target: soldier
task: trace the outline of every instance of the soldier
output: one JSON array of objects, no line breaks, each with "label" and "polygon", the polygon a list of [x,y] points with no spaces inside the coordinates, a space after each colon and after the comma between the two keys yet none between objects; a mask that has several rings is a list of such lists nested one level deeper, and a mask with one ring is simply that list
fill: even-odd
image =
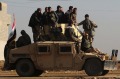
[{"label": "soldier", "polygon": [[64,23],[64,11],[63,13],[62,8],[59,4],[57,7],[56,13],[58,17],[58,24]]},{"label": "soldier", "polygon": [[68,26],[65,30],[65,36],[66,36],[68,41],[72,41],[76,42],[76,50],[79,54],[80,50],[80,44],[81,40],[79,39],[75,33],[73,28],[70,26]]},{"label": "soldier", "polygon": [[45,7],[45,12],[43,14],[42,20],[43,26],[44,36],[44,40],[50,40],[49,33],[50,35],[50,26],[48,26],[48,7]]},{"label": "soldier", "polygon": [[31,40],[28,34],[23,30],[21,32],[22,37],[21,35],[16,42],[16,46],[19,47],[24,46],[30,44],[31,44]]},{"label": "soldier", "polygon": [[71,26],[71,20],[70,16],[73,11],[73,6],[69,6],[69,10],[65,13],[65,23],[68,23],[69,26]]},{"label": "soldier", "polygon": [[74,26],[77,22],[76,18],[77,16],[77,8],[74,8],[72,13],[71,14],[71,21],[73,25],[74,23]]},{"label": "soldier", "polygon": [[45,11],[43,13],[42,21],[43,25],[48,25],[48,18],[47,14],[48,10],[48,7],[45,7]]},{"label": "soldier", "polygon": [[83,22],[78,23],[78,27],[79,25],[83,25],[84,32],[88,34],[90,38],[91,44],[93,42],[93,38],[95,30],[93,29],[98,27],[97,26],[97,25],[90,20],[89,19],[89,15],[87,13],[85,16],[85,20],[81,21]]},{"label": "soldier", "polygon": [[[58,19],[57,15],[54,11],[53,12],[51,7],[50,7],[48,7],[48,23],[50,27],[53,28],[57,26]],[[52,26],[53,27],[51,27],[51,26]]]},{"label": "soldier", "polygon": [[65,29],[65,36],[66,36],[68,41],[73,41],[77,42],[80,41],[77,37],[77,35],[75,33],[73,28],[69,26],[66,28]]},{"label": "soldier", "polygon": [[89,35],[87,33],[83,33],[83,36],[81,46],[81,50],[87,53],[93,52],[94,53],[103,53],[101,52],[100,51],[100,50],[96,48],[93,47],[90,40],[89,39]]},{"label": "soldier", "polygon": [[41,31],[41,27],[39,26],[42,26],[42,17],[41,8],[38,8],[32,15],[30,19],[28,27],[29,25],[32,29],[34,42],[40,41],[38,40],[41,38],[40,35]]},{"label": "soldier", "polygon": [[84,32],[83,34],[81,46],[81,50],[85,52],[86,52],[92,48],[92,46],[87,33]]}]

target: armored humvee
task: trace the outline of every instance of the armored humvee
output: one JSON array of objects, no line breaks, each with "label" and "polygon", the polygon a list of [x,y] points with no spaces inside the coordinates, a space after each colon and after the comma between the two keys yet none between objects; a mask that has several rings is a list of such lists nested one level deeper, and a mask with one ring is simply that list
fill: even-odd
[{"label": "armored humvee", "polygon": [[[37,76],[41,74],[46,70],[52,71],[69,70],[77,70],[75,71],[85,70],[86,74],[91,76],[96,75],[104,75],[108,73],[110,69],[111,70],[116,70],[117,68],[117,61],[115,60],[110,60],[110,58],[107,54],[101,53],[89,52],[91,53],[86,53],[79,51],[79,53],[76,49],[76,44],[75,42],[67,41],[39,41],[41,42],[36,42],[29,45],[24,46],[16,48],[10,50],[9,57],[9,64],[11,65],[11,69],[15,69],[18,75],[21,76]],[[78,35],[80,39],[82,38],[79,32],[78,33],[76,28],[74,28],[77,35]],[[66,27],[63,23],[61,26],[63,30],[62,32],[64,33],[64,28]]]},{"label": "armored humvee", "polygon": [[79,52],[81,53],[76,52],[75,48],[75,44],[74,42],[64,41],[66,42],[56,41],[57,42],[51,41],[47,41],[45,42],[38,42],[25,46],[13,49],[10,52],[9,59],[9,63],[14,66],[13,69],[16,69],[17,74],[20,76],[35,76],[39,75],[43,73],[43,71],[48,70],[54,71],[65,70],[75,70],[79,71],[81,70],[85,70],[86,74],[91,75],[102,75],[107,74],[109,70],[115,70],[117,62],[109,59],[108,55],[104,54],[90,53]]}]

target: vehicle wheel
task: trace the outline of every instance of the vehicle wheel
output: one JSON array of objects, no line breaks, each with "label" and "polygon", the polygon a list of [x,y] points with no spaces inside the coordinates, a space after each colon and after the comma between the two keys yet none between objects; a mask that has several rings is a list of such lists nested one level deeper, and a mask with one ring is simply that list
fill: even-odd
[{"label": "vehicle wheel", "polygon": [[85,71],[87,75],[92,76],[97,76],[102,75],[103,70],[103,66],[102,62],[98,59],[94,58],[95,59],[90,59],[85,62],[85,66],[83,67],[85,67]]},{"label": "vehicle wheel", "polygon": [[34,76],[38,76],[42,74],[44,72],[41,70],[36,70],[34,74]]},{"label": "vehicle wheel", "polygon": [[23,60],[19,60],[16,65],[16,71],[19,76],[25,77],[29,77],[34,75],[35,69],[33,64],[30,60],[26,59],[21,59]]},{"label": "vehicle wheel", "polygon": [[104,70],[102,74],[103,75],[107,75],[105,74],[109,73],[109,70]]}]

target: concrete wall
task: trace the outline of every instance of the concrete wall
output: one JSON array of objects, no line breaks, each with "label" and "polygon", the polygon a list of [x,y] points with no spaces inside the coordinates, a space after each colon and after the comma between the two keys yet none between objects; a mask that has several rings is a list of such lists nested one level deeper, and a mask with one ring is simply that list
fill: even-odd
[{"label": "concrete wall", "polygon": [[4,54],[3,50],[4,52],[4,47],[8,38],[8,26],[10,25],[11,21],[11,17],[7,12],[7,4],[0,2],[0,60],[3,60],[4,58]]}]

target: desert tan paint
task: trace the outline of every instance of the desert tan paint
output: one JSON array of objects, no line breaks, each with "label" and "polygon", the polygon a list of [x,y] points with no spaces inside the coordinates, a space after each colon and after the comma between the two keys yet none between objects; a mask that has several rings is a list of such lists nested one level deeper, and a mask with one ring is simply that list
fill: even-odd
[{"label": "desert tan paint", "polygon": [[0,2],[0,8],[1,6],[0,13],[0,50],[1,48],[0,53],[0,60],[3,60],[4,58],[4,53],[3,55],[4,47],[8,38],[8,26],[10,25],[11,21],[11,17],[7,12],[7,4],[5,3]]}]

